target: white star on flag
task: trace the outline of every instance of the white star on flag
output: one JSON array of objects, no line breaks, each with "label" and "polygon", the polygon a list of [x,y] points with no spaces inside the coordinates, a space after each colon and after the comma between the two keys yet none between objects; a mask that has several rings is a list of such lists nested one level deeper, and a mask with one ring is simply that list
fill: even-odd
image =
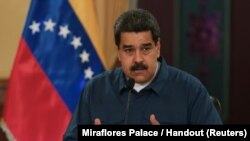
[{"label": "white star on flag", "polygon": [[76,49],[80,46],[82,46],[81,39],[81,37],[76,37],[74,36],[72,41],[71,44],[72,46],[73,44],[74,49]]},{"label": "white star on flag", "polygon": [[94,73],[91,68],[92,67],[88,67],[88,68],[84,70],[85,75],[85,79],[91,79],[92,78]]},{"label": "white star on flag", "polygon": [[89,58],[90,54],[88,53],[87,53],[84,49],[80,55],[81,61],[82,63],[89,62]]},{"label": "white star on flag", "polygon": [[58,27],[60,28],[59,35],[60,36],[62,36],[64,38],[68,37],[67,36],[70,32],[70,30],[69,30],[67,25],[63,26]]},{"label": "white star on flag", "polygon": [[49,20],[44,22],[45,27],[45,31],[49,31],[53,32],[54,31],[54,27],[56,24],[51,20],[53,19],[49,19]]},{"label": "white star on flag", "polygon": [[33,20],[32,25],[28,26],[30,27],[28,28],[32,30],[32,34],[35,34],[36,32],[40,32],[40,27],[39,29],[40,23],[37,23],[35,20],[34,22]]}]

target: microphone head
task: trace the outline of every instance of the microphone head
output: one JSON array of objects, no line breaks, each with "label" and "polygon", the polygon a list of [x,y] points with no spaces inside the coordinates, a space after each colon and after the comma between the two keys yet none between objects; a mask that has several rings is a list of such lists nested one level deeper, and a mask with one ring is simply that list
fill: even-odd
[{"label": "microphone head", "polygon": [[126,83],[126,88],[129,88],[127,89],[132,90],[135,84],[135,80],[133,78],[129,78],[127,82]]}]

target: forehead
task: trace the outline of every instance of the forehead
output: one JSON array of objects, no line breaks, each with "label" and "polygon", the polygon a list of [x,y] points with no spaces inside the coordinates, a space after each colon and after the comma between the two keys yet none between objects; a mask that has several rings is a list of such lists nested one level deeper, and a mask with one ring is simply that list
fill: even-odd
[{"label": "forehead", "polygon": [[153,41],[151,32],[149,31],[144,31],[142,32],[122,32],[120,38],[121,36],[121,44],[128,44],[142,42],[149,42]]}]

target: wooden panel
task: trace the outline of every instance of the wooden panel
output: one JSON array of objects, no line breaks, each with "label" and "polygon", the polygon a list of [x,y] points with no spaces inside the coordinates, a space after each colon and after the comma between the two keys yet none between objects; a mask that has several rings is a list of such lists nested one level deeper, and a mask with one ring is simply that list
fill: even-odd
[{"label": "wooden panel", "polygon": [[179,9],[177,17],[179,24],[179,35],[175,41],[179,41],[179,47],[176,58],[178,57],[178,61],[177,63],[179,68],[197,77],[205,86],[210,94],[211,95],[217,97],[221,101],[222,111],[222,115],[223,121],[227,121],[229,114],[229,81],[228,83],[229,75],[229,52],[230,48],[229,44],[230,24],[229,26],[230,18],[230,0],[223,0],[219,1],[215,0],[206,1],[205,3],[201,3],[201,1],[193,0],[185,1],[187,0],[179,0],[179,4],[175,7]]},{"label": "wooden panel", "polygon": [[250,75],[249,76],[250,68],[249,54],[250,50],[250,35],[249,37],[250,29],[250,19],[249,17],[250,1],[237,1],[232,0],[232,15],[231,22],[232,26],[231,31],[231,56],[230,61],[231,59],[230,70],[230,88],[231,100],[230,111],[231,111],[230,115],[230,119],[229,123],[236,124],[250,124],[250,103],[249,105],[250,97],[250,89],[249,85]]},{"label": "wooden panel", "polygon": [[2,109],[4,101],[5,93],[7,86],[7,80],[4,79],[0,79],[0,116],[2,116]]},{"label": "wooden panel", "polygon": [[[5,79],[0,79],[0,118],[2,116],[2,112],[4,101],[5,94],[7,87],[7,82],[9,82]],[[0,128],[0,141],[7,141],[6,137],[2,130]]]},{"label": "wooden panel", "polygon": [[173,41],[174,40],[173,36],[174,29],[173,20],[173,14],[174,16],[173,9],[174,5],[173,0],[154,0],[154,2],[151,1],[153,0],[138,0],[138,8],[145,9],[151,12],[156,18],[159,24],[161,31],[161,54],[166,60],[168,64],[173,65]]}]

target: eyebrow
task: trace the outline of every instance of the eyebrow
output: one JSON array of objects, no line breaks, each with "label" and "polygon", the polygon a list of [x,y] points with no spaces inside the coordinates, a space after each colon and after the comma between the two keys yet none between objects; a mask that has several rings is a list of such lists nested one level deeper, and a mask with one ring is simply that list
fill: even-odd
[{"label": "eyebrow", "polygon": [[124,45],[121,47],[125,49],[126,48],[132,48],[132,45]]},{"label": "eyebrow", "polygon": [[144,44],[142,45],[144,46],[152,46],[152,43],[146,43]]},{"label": "eyebrow", "polygon": [[[132,45],[124,45],[121,47],[125,49],[128,48],[132,48],[134,46]],[[152,43],[146,43],[142,44],[143,47],[147,46],[145,47],[152,46]]]}]

